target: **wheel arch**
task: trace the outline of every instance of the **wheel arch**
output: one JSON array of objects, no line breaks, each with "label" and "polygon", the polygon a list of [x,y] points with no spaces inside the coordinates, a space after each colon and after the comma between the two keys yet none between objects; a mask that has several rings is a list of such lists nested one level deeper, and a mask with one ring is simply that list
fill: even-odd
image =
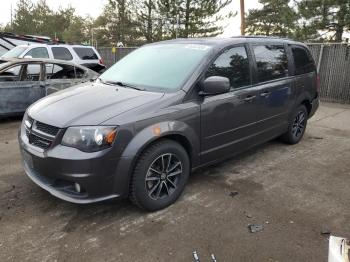
[{"label": "wheel arch", "polygon": [[312,102],[311,104],[312,99],[310,94],[308,93],[303,93],[297,98],[292,111],[291,114],[293,113],[293,112],[298,106],[303,105],[307,108],[308,113],[309,115],[312,109]]},{"label": "wheel arch", "polygon": [[143,129],[136,134],[126,147],[122,154],[121,158],[132,158],[129,175],[130,177],[137,160],[140,156],[144,150],[152,144],[158,142],[159,140],[166,139],[172,140],[180,144],[185,149],[189,156],[190,160],[191,167],[199,166],[199,154],[200,146],[199,135],[197,135],[195,130],[184,122],[176,121],[167,121],[151,125]]}]

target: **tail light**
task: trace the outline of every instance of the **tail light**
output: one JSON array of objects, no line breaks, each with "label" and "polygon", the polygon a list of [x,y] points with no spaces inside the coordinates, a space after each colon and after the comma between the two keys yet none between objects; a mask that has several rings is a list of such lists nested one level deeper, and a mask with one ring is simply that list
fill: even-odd
[{"label": "tail light", "polygon": [[100,60],[99,58],[99,62],[102,66],[104,63],[104,62],[102,58]]},{"label": "tail light", "polygon": [[318,94],[320,91],[320,87],[321,89],[320,82],[320,76],[321,75],[317,74],[316,79],[316,87]]}]

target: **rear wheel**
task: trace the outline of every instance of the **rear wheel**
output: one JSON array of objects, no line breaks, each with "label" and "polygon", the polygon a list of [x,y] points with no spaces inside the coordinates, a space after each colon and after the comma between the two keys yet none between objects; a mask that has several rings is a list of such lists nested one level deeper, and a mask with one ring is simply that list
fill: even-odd
[{"label": "rear wheel", "polygon": [[188,155],[184,148],[179,144],[171,140],[163,140],[153,144],[142,153],[136,164],[132,179],[130,190],[130,198],[133,203],[140,207],[149,211],[155,211],[167,207],[176,201],[181,194],[186,184],[190,171],[190,163]]},{"label": "rear wheel", "polygon": [[307,123],[308,116],[308,112],[305,106],[304,105],[300,105],[295,111],[291,118],[287,132],[281,136],[282,141],[283,141],[289,144],[295,144],[299,142],[302,138],[305,132]]}]

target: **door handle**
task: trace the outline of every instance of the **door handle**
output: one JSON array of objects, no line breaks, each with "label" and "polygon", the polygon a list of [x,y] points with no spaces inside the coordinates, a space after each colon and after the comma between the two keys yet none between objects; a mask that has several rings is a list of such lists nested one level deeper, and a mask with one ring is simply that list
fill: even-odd
[{"label": "door handle", "polygon": [[272,93],[267,91],[262,93],[259,95],[262,97],[267,97]]},{"label": "door handle", "polygon": [[246,101],[244,102],[251,102],[257,97],[254,95],[250,95],[248,96],[242,100]]}]

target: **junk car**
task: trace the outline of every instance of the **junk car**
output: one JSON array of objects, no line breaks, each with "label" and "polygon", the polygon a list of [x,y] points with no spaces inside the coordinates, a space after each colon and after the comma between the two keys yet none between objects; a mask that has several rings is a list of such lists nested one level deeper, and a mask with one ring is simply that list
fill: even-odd
[{"label": "junk car", "polygon": [[24,113],[27,108],[33,103],[46,96],[57,91],[95,79],[100,75],[85,67],[68,62],[53,60],[29,59],[12,59],[10,60],[0,60],[0,117],[16,115]]}]

